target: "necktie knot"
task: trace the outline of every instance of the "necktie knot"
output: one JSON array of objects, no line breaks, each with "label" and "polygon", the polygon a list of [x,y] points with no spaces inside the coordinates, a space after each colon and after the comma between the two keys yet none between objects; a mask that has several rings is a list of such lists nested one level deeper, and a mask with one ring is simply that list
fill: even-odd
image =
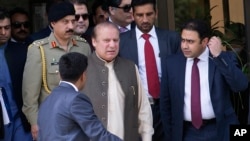
[{"label": "necktie knot", "polygon": [[119,29],[121,34],[122,33],[127,31],[127,28],[125,27],[121,27]]},{"label": "necktie knot", "polygon": [[150,34],[147,34],[145,33],[141,36],[146,40],[148,40],[150,36]]},{"label": "necktie knot", "polygon": [[198,61],[199,63],[199,58],[194,58],[194,60],[193,64],[197,65]]}]

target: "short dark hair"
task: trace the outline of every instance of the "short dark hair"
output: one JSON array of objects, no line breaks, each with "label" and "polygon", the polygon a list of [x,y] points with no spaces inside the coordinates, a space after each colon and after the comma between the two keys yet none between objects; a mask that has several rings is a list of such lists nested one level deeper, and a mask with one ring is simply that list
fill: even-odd
[{"label": "short dark hair", "polygon": [[69,2],[71,2],[73,4],[82,4],[86,5],[87,8],[87,1],[85,0],[69,0]]},{"label": "short dark hair", "polygon": [[99,6],[101,6],[102,10],[103,8],[103,4],[104,4],[102,0],[95,0],[92,5],[92,15],[96,15],[96,11]]},{"label": "short dark hair", "polygon": [[203,20],[197,19],[190,19],[181,26],[181,33],[184,29],[187,30],[196,31],[198,34],[201,40],[202,40],[207,37],[210,38],[211,34],[211,30],[209,25]]},{"label": "short dark hair", "polygon": [[6,18],[10,19],[10,16],[8,11],[6,11],[8,10],[2,7],[0,7],[0,20],[2,20]]},{"label": "short dark hair", "polygon": [[113,7],[117,7],[121,4],[122,0],[103,0],[103,10],[107,11],[108,12],[109,12],[109,8],[110,6]]},{"label": "short dark hair", "polygon": [[73,83],[77,81],[80,77],[84,71],[86,71],[88,65],[88,61],[86,56],[80,53],[76,52],[70,52],[68,53],[67,53],[62,56],[61,57],[59,61],[59,70],[61,78],[64,81],[72,82]]},{"label": "short dark hair", "polygon": [[18,13],[22,14],[28,17],[26,18],[29,18],[29,13],[22,8],[20,7],[17,7],[13,8],[13,9],[9,11],[10,19],[14,14]]},{"label": "short dark hair", "polygon": [[131,4],[134,11],[134,8],[137,6],[139,6],[147,4],[152,4],[155,12],[156,10],[156,0],[132,0],[132,4]]}]

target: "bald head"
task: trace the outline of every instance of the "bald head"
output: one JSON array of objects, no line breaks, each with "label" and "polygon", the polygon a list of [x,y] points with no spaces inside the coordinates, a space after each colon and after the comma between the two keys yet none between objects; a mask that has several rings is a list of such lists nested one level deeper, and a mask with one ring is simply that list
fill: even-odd
[{"label": "bald head", "polygon": [[103,22],[96,25],[93,30],[92,34],[92,38],[96,38],[98,34],[98,32],[100,32],[103,30],[100,30],[106,27],[107,28],[112,28],[116,30],[117,30],[118,34],[119,32],[119,30],[117,26],[111,22],[110,22],[106,21],[108,22]]}]

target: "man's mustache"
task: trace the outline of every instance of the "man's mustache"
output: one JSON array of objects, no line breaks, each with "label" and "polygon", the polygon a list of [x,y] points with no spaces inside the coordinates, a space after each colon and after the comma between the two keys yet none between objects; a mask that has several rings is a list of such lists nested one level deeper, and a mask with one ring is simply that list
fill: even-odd
[{"label": "man's mustache", "polygon": [[23,34],[21,33],[25,34],[29,33],[24,30],[20,30],[18,33]]},{"label": "man's mustache", "polygon": [[74,33],[74,30],[72,29],[68,29],[70,30],[66,31],[66,33]]}]

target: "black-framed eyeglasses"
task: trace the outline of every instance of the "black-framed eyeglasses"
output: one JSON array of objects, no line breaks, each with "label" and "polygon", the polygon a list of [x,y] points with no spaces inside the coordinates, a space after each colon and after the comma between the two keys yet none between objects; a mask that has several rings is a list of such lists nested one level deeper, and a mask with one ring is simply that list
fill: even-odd
[{"label": "black-framed eyeglasses", "polygon": [[113,6],[117,8],[123,9],[124,12],[129,12],[131,10],[132,6],[130,5],[126,5],[122,7],[117,6]]},{"label": "black-framed eyeglasses", "polygon": [[30,24],[28,21],[24,21],[26,22],[15,22],[11,24],[13,28],[21,28],[23,26],[25,28],[29,28]]},{"label": "black-framed eyeglasses", "polygon": [[89,18],[89,14],[75,14],[75,18],[77,22],[80,18],[81,16],[83,20],[87,20]]}]

